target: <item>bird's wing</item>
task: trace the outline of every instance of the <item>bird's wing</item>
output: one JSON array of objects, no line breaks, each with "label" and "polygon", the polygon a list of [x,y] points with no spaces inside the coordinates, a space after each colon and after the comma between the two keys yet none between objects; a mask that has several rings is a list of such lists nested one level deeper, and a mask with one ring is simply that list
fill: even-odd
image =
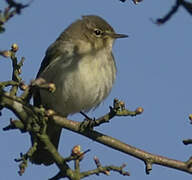
[{"label": "bird's wing", "polygon": [[[60,41],[60,39],[57,39],[54,43],[50,45],[46,52],[46,54],[42,62],[39,70],[37,74],[36,78],[39,78],[43,72],[45,72],[50,68],[55,65],[58,61],[62,61],[62,64],[65,64],[66,67],[70,65],[73,58],[71,57],[73,53],[73,47],[69,47],[70,45],[70,43],[65,41]],[[34,105],[38,106],[42,104],[41,103],[40,93],[38,89],[34,94]],[[72,52],[69,52],[70,51]]]},{"label": "bird's wing", "polygon": [[49,47],[46,52],[46,54],[42,62],[38,73],[36,78],[38,78],[43,71],[47,68],[48,68],[51,63],[60,56],[61,56],[62,53],[58,45],[58,42],[57,41],[55,42],[51,45]]}]

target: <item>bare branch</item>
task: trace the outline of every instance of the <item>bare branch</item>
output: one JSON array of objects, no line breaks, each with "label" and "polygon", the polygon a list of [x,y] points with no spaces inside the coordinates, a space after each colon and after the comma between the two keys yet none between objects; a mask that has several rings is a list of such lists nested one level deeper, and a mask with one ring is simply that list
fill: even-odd
[{"label": "bare branch", "polygon": [[[29,159],[33,162],[31,158],[33,154],[36,150],[38,143],[42,143],[47,150],[49,151],[50,155],[56,164],[60,171],[57,175],[51,179],[59,179],[63,177],[66,177],[71,180],[79,180],[89,175],[103,173],[107,175],[109,174],[109,171],[116,171],[123,175],[127,175],[130,174],[122,170],[124,166],[119,167],[115,166],[103,166],[99,163],[97,163],[97,169],[92,170],[84,172],[80,172],[80,162],[83,158],[84,154],[90,150],[81,153],[80,146],[74,147],[71,154],[71,157],[65,158],[60,155],[55,147],[51,142],[47,134],[46,133],[47,123],[53,123],[61,127],[82,135],[100,143],[124,153],[132,156],[141,160],[145,163],[146,167],[146,173],[148,174],[152,169],[153,164],[161,165],[179,170],[192,174],[191,158],[186,161],[180,161],[157,155],[152,154],[127,144],[119,140],[94,130],[91,128],[82,128],[82,123],[66,119],[66,118],[57,115],[54,111],[50,110],[46,110],[42,107],[36,107],[30,104],[30,102],[23,100],[22,96],[18,97],[17,95],[18,87],[23,84],[18,72],[17,76],[11,81],[0,82],[0,107],[6,108],[12,111],[20,120],[11,120],[9,125],[3,130],[19,129],[23,132],[28,132],[32,136],[34,140],[32,146],[26,154],[22,154],[20,159],[21,163],[19,166],[20,168],[19,174],[20,172],[21,176],[24,172],[27,165],[27,160]],[[133,116],[143,113],[143,108],[138,108],[134,111],[130,111],[125,108],[125,104],[121,101],[116,100],[115,98],[113,106],[109,109],[112,110],[106,115],[99,118],[95,121],[99,124],[103,123],[106,121],[108,121],[115,116]],[[35,82],[23,89],[26,96],[30,91],[25,92],[26,89],[34,88],[44,88],[48,90],[54,90],[54,86],[49,84],[43,83],[39,83]],[[14,59],[12,64],[13,68],[13,76],[19,66],[19,70],[24,63],[18,63],[15,56],[14,48],[9,51],[14,54],[14,56],[9,56]],[[12,89],[8,92],[3,89],[9,85],[16,87],[13,94]],[[72,160],[74,160],[75,167],[73,171],[67,163]]]},{"label": "bare branch", "polygon": [[0,11],[0,33],[4,32],[5,31],[4,24],[13,17],[17,14],[21,14],[21,11],[25,8],[29,6],[31,4],[32,0],[28,3],[24,5],[25,4],[15,2],[14,0],[6,0],[6,1],[8,5],[8,7],[3,10],[5,11]]},{"label": "bare branch", "polygon": [[80,112],[86,119],[81,123],[81,128],[82,130],[87,129],[93,129],[95,127],[100,125],[104,123],[109,123],[111,119],[116,116],[133,116],[140,115],[144,111],[142,107],[138,107],[135,111],[131,111],[125,108],[125,103],[123,101],[119,101],[116,97],[113,102],[113,108],[112,106],[108,107],[110,108],[110,112],[103,116],[97,119],[92,119],[85,114],[86,113]]},{"label": "bare branch", "polygon": [[180,6],[183,6],[187,11],[189,13],[192,15],[192,3],[188,2],[184,0],[176,0],[175,4],[166,15],[162,18],[157,19],[155,22],[155,23],[159,25],[163,24],[169,20],[170,20],[173,15],[177,12]]},{"label": "bare branch", "polygon": [[142,150],[134,147],[118,140],[114,138],[101,133],[96,131],[89,131],[91,132],[84,131],[80,131],[80,125],[81,123],[75,121],[69,120],[65,118],[55,115],[52,118],[53,121],[59,126],[77,133],[87,137],[93,140],[105,145],[109,147],[117,150],[124,153],[132,156],[141,160],[145,162],[150,159],[154,162],[151,164],[156,164],[172,168],[186,172],[192,174],[192,168],[188,168],[188,167],[185,162],[180,161],[161,156],[152,154]]}]

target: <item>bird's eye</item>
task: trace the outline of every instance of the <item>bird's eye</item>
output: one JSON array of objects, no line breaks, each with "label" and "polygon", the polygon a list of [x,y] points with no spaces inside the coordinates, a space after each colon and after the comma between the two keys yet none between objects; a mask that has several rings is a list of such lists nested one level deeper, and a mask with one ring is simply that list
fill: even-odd
[{"label": "bird's eye", "polygon": [[100,36],[102,34],[101,30],[97,29],[95,29],[94,32],[96,36]]}]

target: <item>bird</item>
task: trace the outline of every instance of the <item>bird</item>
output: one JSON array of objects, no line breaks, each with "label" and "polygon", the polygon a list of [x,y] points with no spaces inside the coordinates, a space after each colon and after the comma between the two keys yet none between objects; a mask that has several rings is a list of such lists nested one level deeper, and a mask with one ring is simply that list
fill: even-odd
[{"label": "bird", "polygon": [[[86,15],[77,20],[67,27],[53,43],[48,48],[37,75],[37,78],[43,78],[48,83],[54,83],[57,89],[52,93],[42,89],[38,90],[34,95],[34,105],[37,106],[43,105],[44,108],[54,110],[58,115],[66,117],[75,113],[81,112],[87,112],[99,106],[106,98],[109,94],[116,79],[116,66],[114,57],[112,52],[112,48],[115,40],[118,38],[124,38],[129,36],[116,33],[110,24],[100,16],[94,15]],[[43,164],[47,166],[53,164],[54,162],[49,153],[45,148],[43,144],[39,142],[37,148],[31,159],[31,162],[37,164]],[[59,127],[52,122],[49,122],[47,126],[47,133],[50,140],[57,149],[61,132],[61,127]],[[32,144],[34,141],[33,136],[32,138]]]}]

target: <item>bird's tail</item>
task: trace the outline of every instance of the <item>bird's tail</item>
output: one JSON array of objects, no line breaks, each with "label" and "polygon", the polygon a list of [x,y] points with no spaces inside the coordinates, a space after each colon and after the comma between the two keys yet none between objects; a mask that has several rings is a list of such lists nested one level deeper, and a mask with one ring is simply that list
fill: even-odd
[{"label": "bird's tail", "polygon": [[[37,164],[43,164],[47,166],[53,164],[54,162],[51,155],[45,147],[43,143],[39,142],[38,143],[37,148],[36,150],[30,159],[32,163]],[[62,128],[51,123],[52,124],[48,124],[47,130],[47,134],[50,140],[57,150],[58,147],[60,136]],[[32,134],[31,137],[32,144],[34,143],[34,139]]]}]

